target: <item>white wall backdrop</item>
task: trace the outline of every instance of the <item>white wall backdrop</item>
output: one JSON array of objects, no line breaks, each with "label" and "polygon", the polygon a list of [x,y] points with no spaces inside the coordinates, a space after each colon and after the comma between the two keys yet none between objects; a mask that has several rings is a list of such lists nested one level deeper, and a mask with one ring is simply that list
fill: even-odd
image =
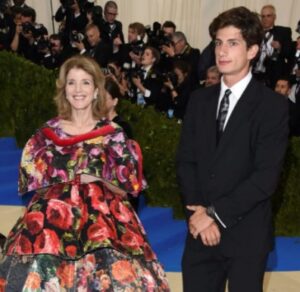
[{"label": "white wall backdrop", "polygon": [[[260,12],[261,7],[266,4],[272,4],[276,7],[277,13],[277,19],[276,24],[291,27],[293,32],[293,40],[299,35],[295,31],[297,23],[300,18],[300,0],[275,0],[271,1],[259,0],[116,0],[119,7],[119,13],[118,18],[123,24],[123,31],[126,38],[128,24],[135,21],[139,21],[145,25],[151,24],[155,21],[163,22],[166,20],[171,20],[175,22],[177,26],[177,30],[183,31],[186,35],[191,45],[202,50],[210,40],[208,32],[208,27],[213,18],[223,11],[236,6],[245,6],[254,11]],[[43,23],[48,29],[50,34],[53,31],[52,26],[51,3],[52,3],[54,15],[60,4],[59,0],[26,0],[26,3],[36,9],[37,15],[37,22]],[[96,0],[96,3],[104,7],[106,0]],[[57,32],[57,24],[55,24],[55,29]]]}]

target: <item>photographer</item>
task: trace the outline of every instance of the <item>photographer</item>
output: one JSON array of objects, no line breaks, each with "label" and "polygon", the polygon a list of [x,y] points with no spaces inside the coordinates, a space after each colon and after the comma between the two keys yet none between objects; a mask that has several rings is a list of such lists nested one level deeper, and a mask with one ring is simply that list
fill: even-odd
[{"label": "photographer", "polygon": [[49,45],[47,52],[41,61],[41,65],[42,65],[48,69],[52,69],[59,68],[64,62],[67,59],[72,55],[70,48],[64,46],[64,43],[61,35],[57,34],[53,34],[49,36],[49,41],[48,45]]},{"label": "photographer", "polygon": [[110,60],[107,65],[108,73],[107,75],[114,79],[114,81],[118,84],[121,95],[125,98],[129,98],[128,91],[129,91],[128,87],[128,83],[125,74],[126,73],[122,71],[122,68],[120,62],[117,60]]},{"label": "photographer", "polygon": [[102,69],[104,69],[107,67],[107,63],[111,58],[111,46],[101,38],[101,34],[100,30],[98,26],[92,23],[86,26],[85,33],[87,41],[87,44],[81,40],[76,40],[75,39],[74,44],[76,47],[80,52],[80,54],[83,54],[91,57],[95,59]]},{"label": "photographer", "polygon": [[165,36],[171,39],[176,30],[176,26],[174,22],[170,21],[165,21],[162,26],[161,29],[164,35]]},{"label": "photographer", "polygon": [[142,54],[144,50],[145,45],[143,40],[145,35],[145,28],[143,24],[138,22],[135,22],[128,25],[128,43],[124,44],[121,45],[118,53],[116,57],[120,62],[124,68],[134,68],[141,65],[141,60]]},{"label": "photographer", "polygon": [[169,118],[173,118],[174,117],[180,121],[183,120],[187,104],[191,93],[194,88],[191,83],[190,74],[190,67],[188,63],[184,61],[180,60],[175,62],[174,63],[174,69],[171,74],[167,74],[164,82],[164,86],[167,90],[167,93],[169,97],[169,104],[167,113]]},{"label": "photographer", "polygon": [[199,49],[192,48],[188,43],[186,37],[183,32],[178,31],[173,34],[172,38],[172,42],[170,45],[166,45],[162,46],[162,50],[166,53],[172,62],[176,61],[177,60],[182,60],[186,62],[190,65],[191,71],[191,81],[195,87],[199,85],[198,70],[198,68],[197,68],[200,56],[200,52]]},{"label": "photographer", "polygon": [[152,47],[146,47],[142,56],[142,60],[141,62],[142,66],[140,70],[136,70],[131,73],[131,79],[133,84],[135,88],[134,93],[134,100],[136,100],[136,103],[142,106],[149,105],[153,105],[156,107],[158,100],[160,99],[162,84],[160,76],[156,66],[159,61],[160,57],[158,50]]},{"label": "photographer", "polygon": [[66,41],[66,43],[70,41],[72,31],[83,32],[84,32],[85,27],[87,24],[88,20],[84,9],[83,0],[60,0],[61,4],[61,5],[56,12],[55,17],[55,21],[60,22],[65,22],[63,29],[61,32],[63,35],[63,37]]},{"label": "photographer", "polygon": [[32,61],[32,62],[39,63],[42,52],[40,50],[40,46],[47,36],[48,33],[46,28],[41,24],[35,23],[36,15],[35,10],[28,8],[23,8],[21,11],[21,17],[15,18],[15,27],[13,31],[13,36],[11,35],[12,39],[10,42],[10,49],[15,52],[24,57]]}]

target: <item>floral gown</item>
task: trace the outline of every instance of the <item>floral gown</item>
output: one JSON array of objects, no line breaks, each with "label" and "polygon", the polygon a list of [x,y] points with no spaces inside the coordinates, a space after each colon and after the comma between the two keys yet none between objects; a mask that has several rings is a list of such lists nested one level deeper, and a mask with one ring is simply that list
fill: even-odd
[{"label": "floral gown", "polygon": [[143,227],[128,201],[119,195],[114,193],[101,182],[81,183],[79,174],[84,174],[99,177],[134,195],[138,194],[146,185],[142,175],[141,154],[138,145],[132,141],[126,139],[120,127],[104,119],[99,122],[94,130],[86,134],[75,136],[71,136],[63,132],[59,125],[59,118],[54,118],[46,123],[27,143],[24,149],[20,165],[19,190],[21,194],[33,191],[33,196],[24,214],[18,221],[9,234],[4,249],[4,253],[0,263],[0,291],[131,291],[169,291],[168,284],[163,270],[147,241]]}]

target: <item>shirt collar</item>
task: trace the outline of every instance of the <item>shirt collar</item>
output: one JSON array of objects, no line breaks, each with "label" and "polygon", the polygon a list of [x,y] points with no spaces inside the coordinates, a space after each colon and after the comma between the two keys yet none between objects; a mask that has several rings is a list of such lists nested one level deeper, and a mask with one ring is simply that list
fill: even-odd
[{"label": "shirt collar", "polygon": [[234,97],[235,97],[238,99],[239,99],[248,85],[252,77],[252,74],[250,69],[248,73],[246,76],[231,87],[230,88],[224,83],[224,79],[222,76],[221,81],[221,89],[220,96],[222,97],[227,89],[230,89]]}]

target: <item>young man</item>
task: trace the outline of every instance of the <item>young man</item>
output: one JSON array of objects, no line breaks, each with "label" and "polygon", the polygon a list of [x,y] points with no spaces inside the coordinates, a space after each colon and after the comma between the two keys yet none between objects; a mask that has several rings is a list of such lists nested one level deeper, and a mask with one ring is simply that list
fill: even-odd
[{"label": "young man", "polygon": [[224,292],[227,279],[230,292],[261,292],[266,261],[273,242],[272,231],[271,196],[276,187],[286,149],[288,136],[288,108],[286,100],[253,78],[250,69],[252,60],[256,57],[262,40],[263,30],[258,16],[244,7],[237,7],[224,12],[214,19],[210,26],[215,46],[216,65],[222,75],[221,84],[199,89],[192,94],[185,117],[178,150],[177,167],[179,181],[187,213],[189,231],[187,237],[182,263],[184,291]]}]

